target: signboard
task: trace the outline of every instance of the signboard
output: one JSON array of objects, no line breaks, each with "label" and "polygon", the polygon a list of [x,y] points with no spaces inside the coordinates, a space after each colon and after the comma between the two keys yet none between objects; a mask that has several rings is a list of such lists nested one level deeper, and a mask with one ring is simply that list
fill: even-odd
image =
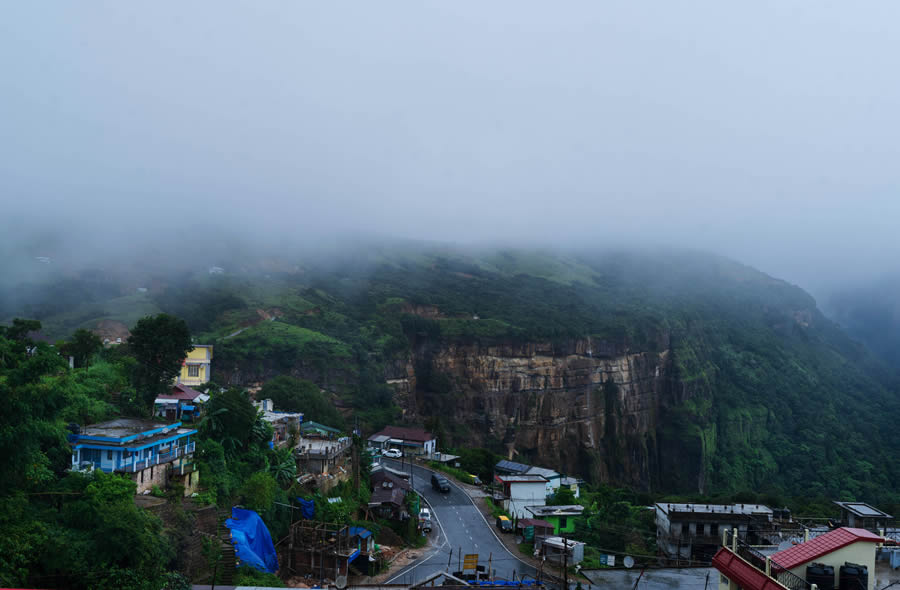
[{"label": "signboard", "polygon": [[479,555],[477,554],[465,554],[463,561],[463,570],[476,570],[478,565]]}]

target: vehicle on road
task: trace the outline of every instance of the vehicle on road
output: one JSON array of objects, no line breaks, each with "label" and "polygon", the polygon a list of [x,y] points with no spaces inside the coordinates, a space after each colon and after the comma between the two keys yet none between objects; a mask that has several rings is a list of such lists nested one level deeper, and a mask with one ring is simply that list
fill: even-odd
[{"label": "vehicle on road", "polygon": [[483,484],[480,478],[476,475],[472,474],[468,474],[471,479],[471,484],[479,486]]},{"label": "vehicle on road", "polygon": [[431,481],[433,489],[440,492],[445,493],[450,492],[450,485],[447,479],[440,475],[436,473],[432,475]]},{"label": "vehicle on road", "polygon": [[432,518],[430,510],[427,508],[422,508],[419,513],[418,519],[419,521],[419,527],[423,532],[427,533],[431,531],[432,527]]},{"label": "vehicle on road", "polygon": [[402,458],[402,452],[398,449],[393,448],[391,449],[387,449],[382,452],[382,456],[389,458]]},{"label": "vehicle on road", "polygon": [[496,525],[499,530],[503,533],[512,533],[513,528],[511,520],[506,515],[501,515],[497,517]]}]

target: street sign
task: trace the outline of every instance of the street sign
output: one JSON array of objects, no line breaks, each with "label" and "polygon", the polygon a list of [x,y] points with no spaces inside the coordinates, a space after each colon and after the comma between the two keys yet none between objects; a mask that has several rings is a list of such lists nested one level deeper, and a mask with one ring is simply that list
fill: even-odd
[{"label": "street sign", "polygon": [[465,554],[463,562],[463,570],[476,570],[478,565],[479,555],[477,554]]}]

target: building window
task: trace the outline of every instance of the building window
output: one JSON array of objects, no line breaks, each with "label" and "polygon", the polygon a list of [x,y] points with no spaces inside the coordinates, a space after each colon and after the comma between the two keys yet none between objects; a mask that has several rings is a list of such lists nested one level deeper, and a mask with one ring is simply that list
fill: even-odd
[{"label": "building window", "polygon": [[567,525],[567,517],[565,516],[560,516],[559,519],[559,528],[561,529],[565,529]]},{"label": "building window", "polygon": [[200,370],[200,366],[198,365],[189,365],[188,368],[188,376],[191,377],[199,377]]},{"label": "building window", "polygon": [[112,460],[112,452],[113,451],[109,450],[107,452],[107,460]]}]

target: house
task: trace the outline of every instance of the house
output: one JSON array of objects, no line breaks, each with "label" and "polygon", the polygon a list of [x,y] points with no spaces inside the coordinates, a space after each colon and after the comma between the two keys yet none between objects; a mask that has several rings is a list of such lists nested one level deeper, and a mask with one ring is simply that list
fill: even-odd
[{"label": "house", "polygon": [[[565,477],[554,470],[542,467],[531,466],[523,473],[531,475],[535,474],[544,476],[547,480],[547,496],[553,494],[562,487],[571,491],[576,499],[580,494],[578,479],[571,477]],[[518,463],[501,461],[500,463],[506,463],[515,466],[523,465]]]},{"label": "house", "polygon": [[754,544],[760,544],[765,538],[766,531],[773,531],[773,511],[766,506],[755,504],[735,504],[731,505],[668,503],[655,504],[657,532],[657,545],[661,552],[670,559],[690,559],[706,561],[712,558],[721,542],[723,531],[737,530],[739,538]]},{"label": "house", "polygon": [[197,430],[181,426],[181,422],[158,421],[122,418],[79,428],[68,437],[72,450],[72,470],[99,470],[127,474],[137,485],[137,493],[148,491],[154,486],[164,488],[173,480],[184,485],[186,494],[195,491],[199,478],[193,459]]},{"label": "house", "polygon": [[273,436],[270,446],[275,447],[284,447],[288,445],[292,434],[299,435],[303,419],[303,413],[275,411],[273,402],[269,399],[265,399],[252,404],[260,410],[262,418],[272,426],[273,430]]},{"label": "house", "polygon": [[547,481],[542,475],[495,475],[495,482],[501,485],[503,507],[512,516],[519,518],[527,517],[526,506],[543,506],[546,501],[546,487]]},{"label": "house", "polygon": [[202,404],[209,400],[209,395],[193,389],[183,384],[179,383],[174,385],[170,393],[158,396],[154,402],[154,415],[173,421],[180,420],[193,422],[199,415]]},{"label": "house", "polygon": [[335,439],[301,437],[294,451],[300,471],[318,475],[327,474],[343,463],[344,458],[349,452],[352,446],[352,440],[348,437],[342,437]]},{"label": "house", "polygon": [[841,520],[840,524],[845,527],[866,529],[872,532],[883,534],[892,516],[868,504],[860,502],[849,502],[833,501],[841,510]]},{"label": "house", "polygon": [[565,565],[572,566],[576,565],[584,560],[584,551],[585,543],[572,540],[568,540],[557,536],[536,538],[535,543],[535,552],[544,557],[546,561],[559,566]]},{"label": "house", "polygon": [[[436,452],[436,438],[430,433],[420,428],[415,428],[392,426],[386,426],[383,430],[369,437],[370,447],[380,443],[382,448],[399,447],[405,455],[430,455]],[[386,441],[381,437],[387,437]]]},{"label": "house", "polygon": [[195,344],[193,349],[188,354],[183,363],[180,374],[178,378],[178,382],[191,386],[197,386],[207,383],[210,379],[211,362],[213,355],[213,345]]},{"label": "house", "polygon": [[409,482],[381,469],[372,472],[370,479],[373,489],[368,506],[373,513],[380,517],[395,520],[404,520],[409,518],[409,514],[406,508],[405,499],[412,488]]},{"label": "house", "polygon": [[553,534],[558,535],[575,532],[575,521],[577,517],[581,516],[584,510],[584,506],[578,505],[557,505],[553,506],[528,506],[526,510],[536,518],[547,521],[553,525]]},{"label": "house", "polygon": [[[842,527],[776,553],[767,558],[755,553],[744,543],[732,537],[730,546],[727,541],[719,549],[711,563],[720,573],[719,590],[736,590],[740,588],[747,590],[781,589],[785,587],[802,587],[804,583],[815,583],[820,587],[859,587],[869,590],[873,590],[875,561],[877,547],[885,538],[864,529]],[[848,580],[840,581],[842,566],[856,565],[853,571],[865,570],[866,574],[852,581]]]}]

